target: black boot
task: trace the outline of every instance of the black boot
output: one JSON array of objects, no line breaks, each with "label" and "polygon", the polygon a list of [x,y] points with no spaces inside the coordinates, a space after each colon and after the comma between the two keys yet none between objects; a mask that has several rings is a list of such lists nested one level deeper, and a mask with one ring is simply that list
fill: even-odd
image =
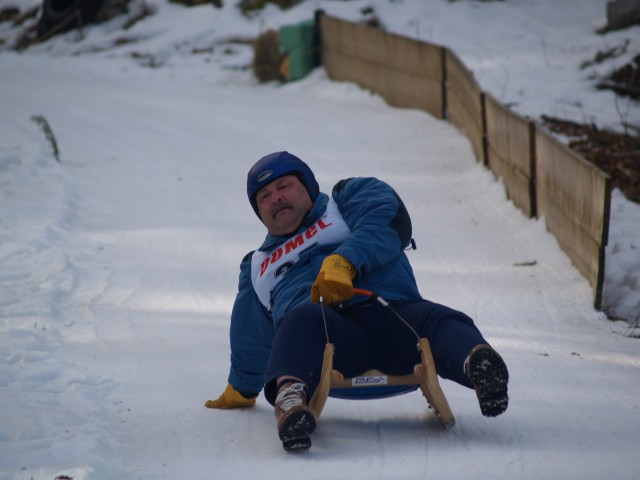
[{"label": "black boot", "polygon": [[508,386],[509,374],[506,365],[502,358],[493,348],[488,345],[477,345],[471,352],[465,363],[465,372],[474,385],[482,414],[488,417],[495,417],[505,412],[508,406]]}]

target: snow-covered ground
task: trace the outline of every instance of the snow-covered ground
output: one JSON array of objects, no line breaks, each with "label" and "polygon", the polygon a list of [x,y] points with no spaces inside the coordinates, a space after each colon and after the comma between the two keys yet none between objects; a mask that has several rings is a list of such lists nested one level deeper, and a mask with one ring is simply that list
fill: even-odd
[{"label": "snow-covered ground", "polygon": [[[595,91],[580,63],[627,38],[638,52],[638,28],[601,36],[593,31],[604,24],[604,0],[475,2],[465,1],[308,1],[285,13],[273,7],[248,20],[232,5],[187,8],[160,0],[147,0],[157,13],[124,32],[121,19],[54,38],[21,53],[0,51],[0,465],[2,479],[223,478],[426,478],[631,479],[639,477],[640,404],[639,343],[628,335],[627,323],[613,323],[592,308],[592,291],[539,220],[527,220],[505,198],[503,186],[474,159],[468,140],[448,124],[417,111],[395,109],[352,84],[331,82],[321,68],[297,83],[258,85],[251,74],[251,47],[235,40],[250,38],[266,28],[310,18],[315,9],[359,21],[364,7],[372,5],[387,29],[452,47],[475,72],[481,85],[523,115],[549,114],[608,125],[620,124],[620,112],[639,125],[637,104],[616,105],[611,94]],[[418,250],[409,254],[424,296],[468,312],[507,360],[512,375],[510,410],[496,420],[481,417],[473,392],[446,381],[441,383],[458,421],[453,431],[442,431],[428,413],[419,393],[366,403],[329,399],[308,455],[287,455],[278,442],[272,408],[260,397],[257,407],[246,412],[205,410],[203,402],[218,395],[226,384],[229,351],[227,335],[240,258],[259,243],[264,233],[243,193],[246,171],[262,154],[281,149],[297,153],[313,167],[324,191],[346,176],[375,175],[394,184],[412,214]],[[630,315],[640,310],[640,208],[614,191],[605,294]],[[62,163],[55,162],[51,147],[32,115],[44,115],[54,131]],[[12,35],[2,23],[0,35]],[[607,72],[612,63],[595,67]]]}]

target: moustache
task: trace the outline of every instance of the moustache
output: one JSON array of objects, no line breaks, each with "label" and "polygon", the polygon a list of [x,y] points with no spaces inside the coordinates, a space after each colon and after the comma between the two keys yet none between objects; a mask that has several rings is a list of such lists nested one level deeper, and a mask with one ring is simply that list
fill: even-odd
[{"label": "moustache", "polygon": [[275,219],[276,215],[281,211],[288,208],[292,208],[292,205],[288,203],[280,202],[272,206],[272,218]]}]

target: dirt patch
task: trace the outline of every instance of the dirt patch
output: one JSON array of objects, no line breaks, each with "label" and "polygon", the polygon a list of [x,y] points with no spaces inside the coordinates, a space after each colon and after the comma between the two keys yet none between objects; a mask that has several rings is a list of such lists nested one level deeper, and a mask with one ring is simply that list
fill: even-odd
[{"label": "dirt patch", "polygon": [[634,57],[632,61],[620,68],[613,71],[608,77],[597,84],[598,89],[606,89],[613,90],[617,95],[629,97],[635,100],[640,100],[640,53]]},{"label": "dirt patch", "polygon": [[[612,179],[613,186],[619,188],[629,200],[640,203],[640,147],[639,126],[626,123],[621,116],[621,124],[628,133],[622,133],[599,129],[594,124],[583,124],[544,115],[541,120],[552,132],[563,135],[569,139],[569,147],[607,173]],[[636,53],[632,60],[601,78],[593,78],[598,89],[612,90],[618,97],[626,97],[633,104],[633,108],[638,108],[640,99],[640,53]],[[619,57],[627,53],[630,43],[628,39],[619,44],[598,52],[591,60],[582,63],[581,70]]]}]

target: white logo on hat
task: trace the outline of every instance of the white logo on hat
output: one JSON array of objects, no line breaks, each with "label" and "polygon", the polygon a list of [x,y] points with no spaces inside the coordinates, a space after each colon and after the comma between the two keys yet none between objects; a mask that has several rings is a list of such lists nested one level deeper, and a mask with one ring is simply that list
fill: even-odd
[{"label": "white logo on hat", "polygon": [[273,170],[268,170],[264,171],[257,176],[257,180],[258,182],[262,182],[273,174]]}]

